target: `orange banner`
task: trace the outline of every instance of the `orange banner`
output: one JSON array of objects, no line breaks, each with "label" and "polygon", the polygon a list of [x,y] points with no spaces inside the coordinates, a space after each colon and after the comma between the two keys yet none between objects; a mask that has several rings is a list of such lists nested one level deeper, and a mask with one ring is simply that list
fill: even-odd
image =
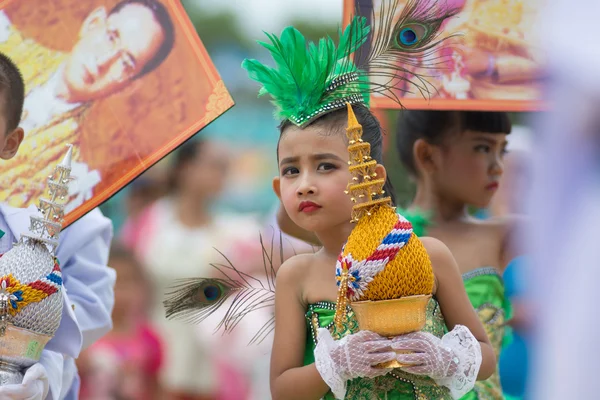
[{"label": "orange banner", "polygon": [[234,103],[179,1],[175,0],[146,1],[126,0],[20,0],[0,2],[0,51],[10,56],[21,70],[26,84],[26,96],[21,125],[25,131],[25,139],[17,155],[11,160],[0,163],[0,198],[13,206],[22,207],[37,203],[44,193],[47,177],[66,152],[68,143],[75,145],[72,174],[76,179],[71,183],[65,225],[69,224],[109,198],[136,177],[231,107]]},{"label": "orange banner", "polygon": [[[539,48],[535,33],[536,19],[543,0],[415,0],[427,8],[436,1],[438,13],[444,8],[457,10],[457,14],[443,21],[439,38],[443,40],[431,50],[406,54],[407,61],[398,66],[403,70],[402,77],[394,82],[396,93],[404,107],[415,109],[439,109],[525,111],[544,109],[541,91],[542,83],[545,78],[544,57]],[[392,10],[394,22],[398,22],[407,0],[345,0],[344,20],[347,24],[357,8],[369,18],[374,29],[378,28],[382,10],[396,3],[396,8]],[[394,100],[375,94],[372,99],[372,107],[388,109],[401,108]]]}]

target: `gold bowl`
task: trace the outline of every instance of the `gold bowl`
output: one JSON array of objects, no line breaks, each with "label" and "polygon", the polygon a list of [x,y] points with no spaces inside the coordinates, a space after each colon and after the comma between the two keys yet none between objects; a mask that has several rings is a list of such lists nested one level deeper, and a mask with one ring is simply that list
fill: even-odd
[{"label": "gold bowl", "polygon": [[[412,296],[408,296],[397,299],[373,301],[363,301],[350,303],[361,330],[368,330],[385,337],[393,337],[413,332],[420,331],[425,326],[427,305],[432,296],[430,295],[416,295]],[[388,362],[376,365],[377,368],[399,368],[407,366],[398,362],[396,359]],[[408,353],[404,351],[398,351],[398,353]]]},{"label": "gold bowl", "polygon": [[369,330],[386,337],[393,337],[412,332],[419,331],[425,326],[427,305],[432,295],[415,295],[403,297],[398,299],[354,302],[351,305],[361,330]]}]

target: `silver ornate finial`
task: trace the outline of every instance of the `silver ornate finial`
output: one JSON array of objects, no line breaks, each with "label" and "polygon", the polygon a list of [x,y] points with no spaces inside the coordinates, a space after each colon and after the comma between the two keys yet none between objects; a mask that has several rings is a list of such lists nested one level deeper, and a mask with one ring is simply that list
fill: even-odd
[{"label": "silver ornate finial", "polygon": [[64,211],[71,171],[72,147],[71,145],[64,158],[54,169],[47,182],[49,197],[40,200],[38,209],[41,214],[30,218],[30,228],[28,233],[22,234],[20,240],[9,250],[0,257],[0,386],[23,383],[24,371],[39,361],[46,345],[55,335],[60,325],[63,310],[62,275],[59,262],[54,255],[58,242],[58,237],[62,227]]},{"label": "silver ornate finial", "polygon": [[56,166],[53,172],[48,178],[49,198],[41,198],[38,209],[42,216],[31,216],[30,232],[21,236],[24,238],[39,241],[45,243],[53,255],[58,244],[58,237],[61,230],[64,216],[64,206],[65,200],[68,195],[68,185],[71,179],[70,173],[71,168],[73,145],[67,144],[69,148],[61,163]]},{"label": "silver ornate finial", "polygon": [[72,156],[73,145],[72,144],[68,144],[66,145],[70,148],[69,149],[67,152],[60,165],[65,169],[67,169],[70,171],[71,168]]}]

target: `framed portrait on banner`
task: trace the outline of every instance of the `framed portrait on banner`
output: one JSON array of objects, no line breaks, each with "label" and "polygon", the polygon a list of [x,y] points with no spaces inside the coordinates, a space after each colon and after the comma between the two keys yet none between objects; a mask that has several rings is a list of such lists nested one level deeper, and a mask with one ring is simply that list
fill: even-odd
[{"label": "framed portrait on banner", "polygon": [[[416,52],[406,56],[411,59],[405,66],[404,79],[399,79],[394,84],[397,88],[396,94],[405,108],[430,109],[529,111],[543,109],[541,87],[545,78],[544,59],[536,34],[536,22],[543,0],[344,0],[344,22],[348,23],[351,16],[358,12],[368,18],[374,29],[378,29],[377,25],[383,15],[389,15],[395,22],[399,21],[407,2],[416,3],[423,9],[430,9],[441,14],[445,11],[453,10],[452,15],[443,20],[437,39],[440,43],[422,53]],[[372,107],[390,109],[400,107],[393,100],[375,94],[372,98]]]},{"label": "framed portrait on banner", "polygon": [[18,153],[13,159],[0,163],[0,199],[15,207],[25,207],[37,203],[46,188],[46,178],[67,151],[67,144],[74,144],[71,176],[75,178],[70,187],[65,225],[69,224],[106,200],[151,166],[231,107],[234,103],[187,16],[179,0],[0,0],[0,51],[8,55],[20,67],[26,86],[26,94],[21,124],[25,132],[25,138]]}]

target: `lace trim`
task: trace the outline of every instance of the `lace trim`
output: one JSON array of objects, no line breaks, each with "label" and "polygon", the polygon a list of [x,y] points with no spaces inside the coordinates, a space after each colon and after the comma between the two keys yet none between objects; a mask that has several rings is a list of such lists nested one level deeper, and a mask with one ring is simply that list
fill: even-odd
[{"label": "lace trim", "polygon": [[440,385],[447,387],[450,391],[453,398],[458,399],[473,389],[482,361],[481,347],[479,343],[466,326],[456,325],[454,329],[442,337],[442,345],[453,352],[455,356],[454,362],[457,364],[457,372],[450,377],[435,380]]},{"label": "lace trim", "polygon": [[[323,328],[319,328],[317,335],[318,341],[314,351],[315,359],[315,365],[322,378],[330,388],[336,399],[344,399],[346,392],[346,381],[342,379],[336,371],[334,362],[330,355],[330,354],[340,343],[336,344],[328,329]],[[340,342],[344,340],[343,337]]]}]

